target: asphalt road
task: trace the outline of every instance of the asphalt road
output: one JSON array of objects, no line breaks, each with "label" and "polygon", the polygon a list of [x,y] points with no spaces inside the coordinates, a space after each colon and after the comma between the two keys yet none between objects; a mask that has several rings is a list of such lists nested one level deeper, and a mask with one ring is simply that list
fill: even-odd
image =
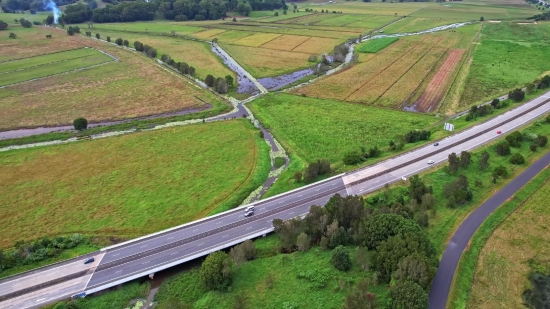
[{"label": "asphalt road", "polygon": [[533,164],[522,173],[484,203],[464,220],[453,236],[443,255],[432,286],[429,297],[430,309],[441,309],[445,308],[455,272],[462,254],[475,232],[484,221],[491,214],[502,204],[511,197],[542,170],[550,164],[550,152]]},{"label": "asphalt road", "polygon": [[[286,219],[305,214],[313,204],[322,205],[336,192],[344,196],[348,194],[365,194],[380,188],[386,183],[394,182],[431,167],[426,161],[433,160],[436,164],[446,162],[449,153],[471,149],[499,137],[496,131],[508,132],[550,111],[550,103],[546,103],[512,121],[507,121],[550,99],[550,94],[546,94],[487,122],[439,141],[439,146],[429,145],[371,166],[370,166],[268,199],[257,202],[254,216],[244,219],[242,208],[236,209],[179,227],[137,239],[133,242],[105,249],[103,257],[97,256],[98,263],[97,268],[93,269],[94,265],[87,264],[94,273],[91,277],[87,276],[76,284],[67,286],[67,283],[50,285],[23,295],[0,302],[0,308],[28,308],[41,305],[85,291],[93,292],[97,289],[115,285],[206,254],[256,235],[260,235],[272,228],[272,220],[276,218]],[[27,276],[23,275],[11,279],[0,281],[0,299],[9,292],[33,287],[36,283],[33,279],[41,276],[42,272],[35,271]],[[451,145],[475,135],[478,136],[457,145]],[[83,263],[76,259],[62,264]],[[504,125],[498,125],[504,121],[508,122]],[[480,134],[487,129],[491,131]],[[86,281],[85,288],[81,286]]]}]

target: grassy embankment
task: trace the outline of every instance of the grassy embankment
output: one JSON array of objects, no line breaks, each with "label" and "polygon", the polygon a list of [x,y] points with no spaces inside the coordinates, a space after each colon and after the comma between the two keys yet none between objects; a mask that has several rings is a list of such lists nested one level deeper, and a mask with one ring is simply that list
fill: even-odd
[{"label": "grassy embankment", "polygon": [[18,240],[78,232],[91,236],[112,236],[130,238],[150,233],[201,218],[236,206],[252,191],[262,184],[269,172],[268,147],[249,123],[244,120],[200,124],[64,145],[19,150],[0,153],[1,197],[0,201],[2,234],[1,247],[8,247]]},{"label": "grassy embankment", "polygon": [[520,25],[513,23],[503,22],[499,23],[488,23],[483,26],[480,44],[474,49],[472,61],[468,68],[469,72],[466,78],[457,108],[464,108],[474,103],[480,103],[501,95],[516,87],[523,87],[526,83],[531,82],[542,75],[547,74],[550,69],[550,64],[544,61],[538,61],[550,56],[550,46],[547,38],[550,33],[550,24],[544,23],[525,25]]},{"label": "grassy embankment", "polygon": [[475,234],[468,249],[462,256],[449,299],[449,308],[486,308],[519,307],[523,306],[522,295],[523,291],[530,286],[528,279],[528,274],[533,271],[548,273],[550,266],[547,259],[549,238],[545,225],[550,215],[546,206],[546,201],[548,197],[550,170],[546,168],[508,201],[497,209],[482,225]]}]

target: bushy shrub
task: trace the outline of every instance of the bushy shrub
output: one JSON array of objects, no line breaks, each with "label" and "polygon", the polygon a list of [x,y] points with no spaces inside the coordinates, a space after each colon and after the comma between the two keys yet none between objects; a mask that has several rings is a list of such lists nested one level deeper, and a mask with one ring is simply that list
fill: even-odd
[{"label": "bushy shrub", "polygon": [[512,165],[513,164],[519,165],[525,163],[525,160],[523,156],[519,153],[515,153],[510,157],[509,161]]},{"label": "bushy shrub", "polygon": [[348,250],[344,247],[343,246],[339,246],[335,248],[334,248],[332,252],[331,263],[335,268],[341,271],[346,271],[350,269],[352,264]]},{"label": "bushy shrub", "polygon": [[87,119],[83,118],[78,118],[73,121],[73,123],[74,129],[80,131],[86,129],[88,125],[88,123]]}]

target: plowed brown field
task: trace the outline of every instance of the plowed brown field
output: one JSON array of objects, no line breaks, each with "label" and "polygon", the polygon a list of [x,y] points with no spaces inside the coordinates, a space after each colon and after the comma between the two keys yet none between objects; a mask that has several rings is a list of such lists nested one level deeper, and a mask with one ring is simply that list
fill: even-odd
[{"label": "plowed brown field", "polygon": [[450,51],[447,57],[431,80],[414,105],[415,110],[422,112],[428,112],[436,108],[447,91],[451,81],[454,72],[465,50],[455,49]]}]

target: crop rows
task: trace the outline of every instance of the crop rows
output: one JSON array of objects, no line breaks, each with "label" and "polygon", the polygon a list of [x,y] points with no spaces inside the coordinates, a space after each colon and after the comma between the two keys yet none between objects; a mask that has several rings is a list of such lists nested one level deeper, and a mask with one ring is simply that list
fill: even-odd
[{"label": "crop rows", "polygon": [[447,90],[452,76],[452,73],[455,69],[465,50],[456,49],[451,51],[429,83],[416,102],[414,107],[418,111],[427,112],[435,108],[440,102]]},{"label": "crop rows", "polygon": [[291,50],[295,52],[300,52],[313,54],[317,54],[330,51],[333,47],[339,43],[339,40],[335,39],[328,38],[310,37],[310,38]]},{"label": "crop rows", "polygon": [[389,106],[399,108],[423,81],[440,58],[444,55],[446,48],[440,46],[435,47],[420,60],[390,88],[375,102],[376,105]]},{"label": "crop rows", "polygon": [[339,73],[320,80],[311,85],[298,89],[296,92],[310,96],[343,100],[353,92],[360,89],[363,84],[367,83],[370,79],[374,78],[398,59],[404,55],[408,50],[415,47],[418,43],[410,40],[400,40],[387,48],[384,53],[361,55],[360,59],[363,58],[362,62],[350,68]]},{"label": "crop rows", "polygon": [[438,42],[434,40],[436,38],[428,37],[427,38],[408,51],[402,54],[402,57],[398,58],[388,67],[374,76],[357,90],[349,95],[345,100],[352,101],[356,101],[371,104],[381,96],[386,91],[421,58],[432,49],[432,47]]},{"label": "crop rows", "polygon": [[262,48],[274,49],[281,50],[290,51],[309,39],[311,37],[304,36],[286,35],[282,35],[260,46]]}]

